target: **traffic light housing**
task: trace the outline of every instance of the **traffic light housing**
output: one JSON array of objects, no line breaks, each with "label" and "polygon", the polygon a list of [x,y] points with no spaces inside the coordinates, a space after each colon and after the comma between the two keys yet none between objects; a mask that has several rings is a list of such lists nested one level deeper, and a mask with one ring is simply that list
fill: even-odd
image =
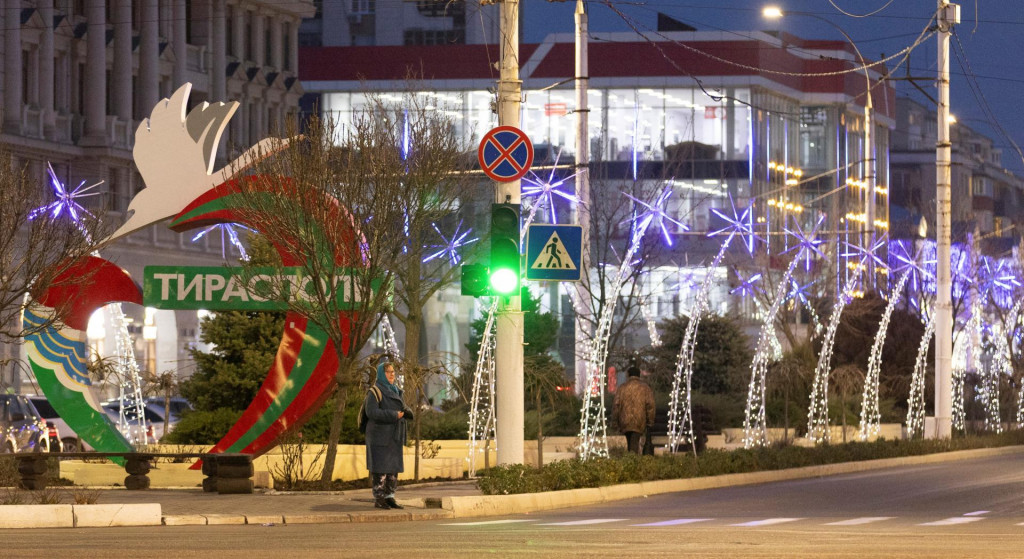
[{"label": "traffic light housing", "polygon": [[492,294],[508,296],[519,294],[521,273],[520,268],[521,263],[520,250],[520,206],[516,204],[493,204],[491,220],[491,242],[489,276],[489,283]]},{"label": "traffic light housing", "polygon": [[461,294],[474,297],[489,296],[491,293],[489,281],[489,272],[488,267],[481,264],[464,264],[461,269]]}]

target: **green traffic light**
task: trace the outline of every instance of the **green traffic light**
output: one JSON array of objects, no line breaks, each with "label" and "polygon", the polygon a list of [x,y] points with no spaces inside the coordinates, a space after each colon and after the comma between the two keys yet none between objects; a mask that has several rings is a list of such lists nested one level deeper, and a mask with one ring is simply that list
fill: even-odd
[{"label": "green traffic light", "polygon": [[505,295],[513,293],[518,289],[518,272],[507,268],[501,268],[492,271],[490,278],[490,284],[494,292]]}]

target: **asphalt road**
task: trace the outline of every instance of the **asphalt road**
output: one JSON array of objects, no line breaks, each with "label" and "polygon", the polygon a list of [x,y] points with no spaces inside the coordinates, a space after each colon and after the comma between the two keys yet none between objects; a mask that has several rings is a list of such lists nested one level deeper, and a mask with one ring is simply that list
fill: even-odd
[{"label": "asphalt road", "polygon": [[168,527],[105,529],[11,530],[0,532],[0,557],[395,557],[402,558],[439,557],[710,557],[933,558],[1024,558],[1024,460],[1016,455],[777,483],[663,495],[596,506],[509,517],[375,524]]}]

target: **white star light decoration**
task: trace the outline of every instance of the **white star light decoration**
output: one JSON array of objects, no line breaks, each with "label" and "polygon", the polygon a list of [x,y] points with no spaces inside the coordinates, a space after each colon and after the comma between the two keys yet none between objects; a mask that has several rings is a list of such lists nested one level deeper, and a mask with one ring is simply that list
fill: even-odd
[{"label": "white star light decoration", "polygon": [[88,192],[103,183],[102,181],[86,186],[84,180],[74,189],[69,191],[56,175],[52,166],[48,162],[47,171],[57,198],[52,202],[36,209],[29,213],[27,219],[32,220],[47,213],[51,219],[58,219],[62,214],[67,213],[78,227],[82,227],[83,214],[95,217],[77,201],[80,199],[101,194],[97,192]]},{"label": "white star light decoration", "polygon": [[672,183],[668,183],[651,205],[625,193],[623,194],[639,205],[647,209],[635,217],[634,235],[638,232],[645,232],[650,225],[655,225],[661,230],[662,236],[668,246],[673,246],[666,222],[673,224],[685,231],[690,229],[686,225],[668,216],[664,210],[668,199],[673,193]]},{"label": "white star light decoration", "polygon": [[451,237],[446,237],[439,229],[436,225],[432,223],[433,228],[443,240],[443,244],[433,245],[428,250],[437,250],[423,259],[424,263],[440,258],[447,257],[453,267],[458,265],[461,259],[457,251],[462,247],[477,241],[475,237],[467,240],[466,238],[471,232],[471,228],[459,233],[464,221],[460,220],[455,229]]},{"label": "white star light decoration", "polygon": [[786,233],[794,237],[797,241],[795,245],[783,252],[785,253],[797,250],[797,258],[804,258],[804,264],[805,272],[809,272],[812,262],[812,257],[816,254],[819,258],[823,258],[823,254],[817,247],[826,241],[817,238],[819,229],[824,222],[825,216],[823,215],[818,220],[814,227],[809,234],[804,232],[802,227],[798,221],[794,218],[795,230],[784,229]]},{"label": "white star light decoration", "polygon": [[753,209],[752,205],[748,205],[741,214],[738,211],[730,194],[729,199],[733,215],[729,216],[714,208],[710,209],[713,213],[725,221],[727,225],[721,229],[708,233],[709,237],[716,236],[728,233],[741,236],[749,255],[753,255],[757,241],[764,241],[754,233],[753,213]]},{"label": "white star light decoration", "polygon": [[222,257],[226,258],[226,240],[237,248],[243,260],[248,260],[248,256],[244,246],[240,240],[236,228],[240,228],[249,231],[253,230],[241,225],[229,223],[220,223],[208,227],[200,231],[192,238],[192,242],[197,242],[208,234],[218,229],[221,237]]},{"label": "white star light decoration", "polygon": [[531,171],[531,177],[522,179],[521,197],[525,198],[534,198],[527,223],[531,222],[537,210],[545,205],[549,211],[550,223],[555,224],[557,220],[554,202],[556,197],[563,199],[574,206],[580,203],[580,199],[574,194],[561,191],[559,188],[579,174],[578,172],[561,179],[556,178],[556,173],[561,152],[559,150],[554,163],[547,178],[543,179]]}]

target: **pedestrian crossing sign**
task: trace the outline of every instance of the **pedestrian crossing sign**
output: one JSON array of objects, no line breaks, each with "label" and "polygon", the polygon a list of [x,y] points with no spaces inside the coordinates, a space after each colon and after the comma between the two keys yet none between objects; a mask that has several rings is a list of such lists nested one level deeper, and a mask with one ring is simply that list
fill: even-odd
[{"label": "pedestrian crossing sign", "polygon": [[538,281],[579,281],[581,276],[582,227],[578,225],[535,225],[528,228],[526,259],[526,279]]}]

